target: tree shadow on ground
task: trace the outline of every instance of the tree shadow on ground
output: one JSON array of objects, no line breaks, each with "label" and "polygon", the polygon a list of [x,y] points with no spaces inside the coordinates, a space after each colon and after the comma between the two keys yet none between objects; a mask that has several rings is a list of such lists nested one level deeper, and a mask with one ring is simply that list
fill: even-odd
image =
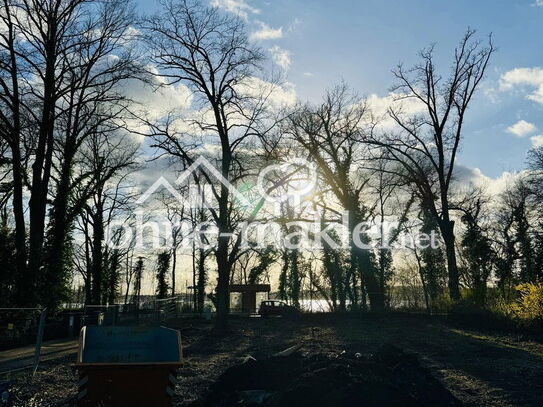
[{"label": "tree shadow on ground", "polygon": [[357,323],[349,325],[339,323],[334,325],[337,333],[352,350],[363,348],[371,353],[380,343],[389,342],[408,351],[416,353],[424,364],[428,367],[467,405],[493,405],[540,406],[543,401],[541,394],[543,387],[543,345],[536,343],[519,341],[507,336],[503,337],[449,327],[441,322],[433,322],[431,318],[416,319],[407,317],[385,316],[381,318],[359,318]]}]

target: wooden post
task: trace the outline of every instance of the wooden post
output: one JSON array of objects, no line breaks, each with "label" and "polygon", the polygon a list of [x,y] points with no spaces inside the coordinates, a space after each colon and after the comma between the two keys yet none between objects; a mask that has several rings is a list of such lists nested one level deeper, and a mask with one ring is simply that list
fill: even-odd
[{"label": "wooden post", "polygon": [[42,342],[45,322],[47,308],[45,308],[41,311],[36,341],[34,360],[33,377],[37,370],[39,363]]}]

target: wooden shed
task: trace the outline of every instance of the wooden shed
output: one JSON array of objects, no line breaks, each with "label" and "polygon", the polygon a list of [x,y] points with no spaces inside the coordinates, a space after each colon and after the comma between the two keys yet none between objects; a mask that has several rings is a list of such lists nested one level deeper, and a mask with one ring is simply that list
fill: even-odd
[{"label": "wooden shed", "polygon": [[253,313],[257,311],[257,307],[256,300],[257,293],[269,293],[271,289],[270,284],[231,284],[230,287],[230,293],[241,293],[241,311],[245,313]]}]

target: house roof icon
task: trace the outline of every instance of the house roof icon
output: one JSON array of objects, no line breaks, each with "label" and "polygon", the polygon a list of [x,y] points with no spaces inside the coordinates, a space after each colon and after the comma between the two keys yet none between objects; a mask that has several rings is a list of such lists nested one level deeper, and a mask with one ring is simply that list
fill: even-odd
[{"label": "house roof icon", "polygon": [[[203,156],[199,156],[186,170],[182,172],[175,182],[176,185],[181,185],[186,182],[187,182],[190,176],[201,167],[210,175],[212,175],[216,180],[227,188],[230,193],[244,205],[248,207],[251,203],[244,194],[243,194],[230,182],[224,177],[220,171]],[[140,196],[136,202],[136,204],[141,205],[154,193],[160,188],[163,187],[167,189],[173,197],[181,203],[186,200],[165,177],[161,176]]]}]

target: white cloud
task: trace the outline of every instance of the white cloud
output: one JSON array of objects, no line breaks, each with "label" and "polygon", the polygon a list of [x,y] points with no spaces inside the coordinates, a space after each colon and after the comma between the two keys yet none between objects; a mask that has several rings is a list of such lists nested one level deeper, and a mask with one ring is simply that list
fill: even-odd
[{"label": "white cloud", "polygon": [[274,83],[255,77],[247,77],[243,83],[238,84],[238,90],[243,94],[258,97],[266,97],[268,105],[273,108],[275,108],[294,105],[298,99],[293,84],[289,82],[284,83],[281,85]]},{"label": "white cloud", "polygon": [[269,49],[272,56],[272,61],[286,71],[289,69],[291,62],[290,51],[284,49],[276,45]]},{"label": "white cloud", "polygon": [[532,133],[536,131],[537,129],[535,125],[524,120],[521,120],[507,128],[507,132],[511,133],[517,137],[523,137]]},{"label": "white cloud", "polygon": [[252,41],[259,40],[265,40],[283,38],[283,29],[282,27],[275,29],[263,22],[258,21],[260,28],[256,31],[251,33],[249,37]]},{"label": "white cloud", "polygon": [[166,85],[157,89],[135,80],[128,80],[124,87],[124,93],[141,105],[144,110],[148,113],[150,119],[157,119],[172,110],[185,109],[191,107],[192,98],[192,94],[188,88],[183,84],[173,85]]},{"label": "white cloud", "polygon": [[455,178],[458,184],[456,185],[461,189],[467,187],[470,185],[481,188],[491,196],[497,196],[506,190],[509,186],[513,185],[518,178],[524,176],[525,172],[510,172],[504,171],[499,177],[493,178],[486,175],[478,168],[472,168],[461,165],[455,165]]},{"label": "white cloud", "polygon": [[289,32],[293,32],[298,30],[302,25],[302,20],[296,17],[289,25],[287,29]]},{"label": "white cloud", "polygon": [[367,99],[368,107],[370,108],[373,115],[379,121],[379,125],[383,128],[389,129],[394,128],[397,124],[388,114],[388,110],[390,107],[394,107],[395,111],[402,112],[403,114],[410,115],[416,114],[425,111],[425,106],[419,101],[413,98],[407,99],[400,99],[398,93],[390,93],[387,95],[382,97],[376,94],[371,94]]},{"label": "white cloud", "polygon": [[532,136],[530,139],[533,148],[536,148],[543,147],[543,135],[538,135],[536,136]]},{"label": "white cloud", "polygon": [[247,20],[250,14],[259,14],[260,10],[250,5],[244,0],[212,0],[210,4],[213,7],[220,8],[235,14],[244,19]]},{"label": "white cloud", "polygon": [[509,90],[520,86],[534,88],[526,97],[531,100],[543,104],[543,68],[537,67],[532,68],[516,68],[507,72],[500,77],[500,90]]},{"label": "white cloud", "polygon": [[[241,95],[258,98],[266,98],[266,107],[272,110],[278,110],[286,106],[291,106],[295,104],[297,100],[297,96],[293,85],[287,82],[280,85],[255,77],[246,77],[244,81],[235,85],[237,93]],[[202,137],[211,132],[203,130],[198,123],[203,124],[207,124],[202,127],[214,128],[215,118],[213,111],[208,107],[203,107],[205,108],[194,110],[187,109],[170,124],[170,129],[172,132],[185,137],[192,135],[196,137]],[[247,124],[247,116],[240,114],[239,109],[231,105],[227,113],[228,119],[231,126],[242,126]]]},{"label": "white cloud", "polygon": [[[122,89],[125,96],[137,103],[133,111],[140,117],[152,121],[158,120],[171,111],[179,111],[191,108],[193,97],[192,92],[184,84],[167,85],[164,79],[155,75],[153,85],[141,82],[135,79],[130,79],[123,82]],[[134,133],[146,133],[146,128],[139,119],[130,119],[127,123]],[[147,67],[151,72],[158,73],[155,67]],[[139,142],[143,141],[143,137],[139,136]]]},{"label": "white cloud", "polygon": [[315,75],[311,72],[305,72],[304,71],[303,76],[309,77],[313,77]]},{"label": "white cloud", "polygon": [[535,3],[532,4],[535,6],[543,7],[543,0],[536,0]]}]

